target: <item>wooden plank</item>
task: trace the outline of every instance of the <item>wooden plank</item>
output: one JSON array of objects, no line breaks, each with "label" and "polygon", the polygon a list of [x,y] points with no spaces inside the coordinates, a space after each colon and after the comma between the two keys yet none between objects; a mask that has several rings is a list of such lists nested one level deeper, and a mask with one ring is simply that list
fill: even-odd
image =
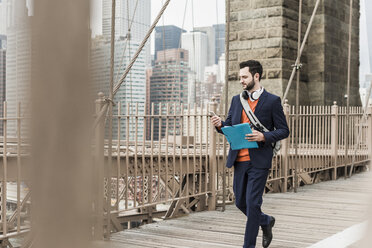
[{"label": "wooden plank", "polygon": [[[306,247],[318,242],[364,220],[364,215],[367,208],[366,200],[372,192],[372,187],[369,186],[371,173],[360,173],[347,180],[343,179],[300,187],[297,194],[291,192],[264,195],[263,212],[276,217],[276,224],[273,230],[274,238],[269,248],[285,247],[290,248]],[[194,213],[187,216],[163,221],[120,232],[112,235],[112,242],[120,243],[126,247],[211,247],[241,247],[243,243],[246,218],[234,205],[227,205],[225,212],[215,211],[209,211]],[[261,247],[262,233],[260,229],[257,241],[257,247]]]},{"label": "wooden plank", "polygon": [[[304,183],[308,185],[313,183],[313,180],[308,173],[302,173],[300,174],[299,175],[301,179],[302,179]],[[304,161],[301,162],[304,163]]]}]

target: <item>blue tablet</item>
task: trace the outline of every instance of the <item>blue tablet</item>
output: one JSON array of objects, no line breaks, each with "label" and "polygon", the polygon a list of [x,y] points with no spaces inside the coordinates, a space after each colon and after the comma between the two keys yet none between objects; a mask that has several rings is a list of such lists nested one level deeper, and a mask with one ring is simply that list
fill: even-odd
[{"label": "blue tablet", "polygon": [[221,129],[230,145],[231,149],[233,150],[237,150],[249,148],[258,148],[258,146],[257,142],[253,141],[249,141],[245,139],[245,135],[251,133],[252,133],[249,123],[243,123],[235,125],[231,126],[227,126],[222,128]]}]

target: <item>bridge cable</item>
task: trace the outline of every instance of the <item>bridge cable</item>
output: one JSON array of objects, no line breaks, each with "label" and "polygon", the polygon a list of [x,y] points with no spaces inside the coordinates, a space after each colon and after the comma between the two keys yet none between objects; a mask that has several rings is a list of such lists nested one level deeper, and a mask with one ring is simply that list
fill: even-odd
[{"label": "bridge cable", "polygon": [[[179,104],[181,104],[181,69],[180,52],[179,54],[181,47],[182,31],[184,28],[185,19],[186,15],[187,9],[188,0],[186,0],[185,3],[184,11],[183,16],[180,36],[178,44],[178,50],[176,54],[176,66],[178,66],[178,71],[179,89]],[[174,84],[172,84],[172,92],[173,90]]]},{"label": "bridge cable", "polygon": [[349,29],[348,50],[348,57],[347,78],[347,90],[346,97],[347,95],[346,102],[346,118],[345,139],[345,155],[344,162],[345,164],[344,177],[347,178],[348,158],[349,141],[348,137],[349,133],[349,129],[350,123],[349,124],[350,110],[349,111],[350,103],[350,92],[351,62],[351,54],[352,24],[352,16],[353,10],[352,6],[353,4],[353,0],[350,0],[349,5],[350,3],[349,10]]},{"label": "bridge cable", "polygon": [[[193,0],[191,0],[191,4],[192,22],[192,31],[193,53],[194,75],[195,75],[194,80],[194,100],[196,104],[196,102],[196,69],[196,59],[195,42],[195,35],[194,14],[194,7]],[[195,112],[194,114],[196,114]]]},{"label": "bridge cable", "polygon": [[[134,20],[135,15],[136,13],[138,2],[138,0],[136,0],[136,2],[132,17],[130,20],[130,24],[128,26],[128,30],[127,34],[125,38],[125,43],[121,59],[119,67],[115,77],[115,82],[116,80],[117,82],[120,70],[120,69],[122,66],[125,55],[126,49],[128,42],[128,41],[130,37],[130,31],[132,27]],[[128,15],[128,22],[129,20],[129,13]],[[137,21],[136,23],[138,23]]]},{"label": "bridge cable", "polygon": [[[230,30],[230,0],[226,0],[226,4],[225,8],[226,12],[225,19],[226,17],[225,23],[226,21],[225,42],[225,84],[224,91],[225,89],[224,98],[224,113],[225,117],[227,116],[228,102],[228,83],[229,79],[228,75],[229,61],[229,46],[230,42],[229,38]],[[223,166],[223,208],[222,206],[223,211],[225,210],[226,194],[226,174],[229,173],[226,168],[226,166]],[[224,165],[226,162],[227,154],[226,147],[227,149],[226,139],[223,139],[223,161]]]},{"label": "bridge cable", "polygon": [[[116,85],[115,85],[113,93],[113,97],[114,97],[119,89],[131,68],[138,57],[143,48],[160,18],[169,4],[170,0],[167,0],[165,4],[163,6],[158,15],[154,21],[144,39],[139,47],[136,52],[130,63],[127,67],[122,76]],[[106,115],[108,107],[108,102],[111,100],[105,99],[105,102],[101,110],[97,115],[95,122],[93,124],[93,129],[97,126],[102,117]]]},{"label": "bridge cable", "polygon": [[109,117],[108,127],[109,131],[108,136],[108,164],[106,172],[107,174],[107,188],[106,207],[107,215],[106,226],[107,224],[106,231],[106,236],[104,232],[105,239],[110,240],[111,226],[111,184],[110,169],[112,165],[112,132],[113,106],[113,102],[114,94],[113,96],[114,76],[114,72],[115,38],[115,34],[116,0],[112,0],[112,4],[111,27],[111,44],[110,57],[110,85],[109,92],[108,111],[108,119]]},{"label": "bridge cable", "polygon": [[297,70],[301,69],[302,65],[299,62],[306,43],[308,37],[310,32],[311,27],[313,23],[320,1],[321,0],[317,0],[311,17],[305,34],[300,48],[300,51],[297,56],[295,64],[293,66],[292,72],[290,78],[288,82],[287,87],[283,96],[282,100],[282,104],[284,104],[284,102],[288,94],[288,92],[290,88],[295,74]]},{"label": "bridge cable", "polygon": [[160,11],[158,15],[154,21],[144,39],[137,50],[137,51],[133,57],[130,64],[127,67],[122,76],[114,88],[114,95],[116,94],[127,75],[132,67],[137,58],[138,58],[139,54],[142,50],[151,34],[157,23],[161,17],[168,5],[170,1],[171,0],[167,0]]}]

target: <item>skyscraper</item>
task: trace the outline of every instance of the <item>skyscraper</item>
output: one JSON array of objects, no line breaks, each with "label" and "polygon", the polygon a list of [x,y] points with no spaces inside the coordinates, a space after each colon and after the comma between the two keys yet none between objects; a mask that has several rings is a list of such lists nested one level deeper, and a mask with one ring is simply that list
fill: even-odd
[{"label": "skyscraper", "polygon": [[211,26],[207,27],[196,27],[195,26],[194,31],[198,31],[203,32],[207,35],[208,43],[208,51],[207,66],[211,66],[217,63],[215,61],[216,51],[216,39],[215,28]]},{"label": "skyscraper", "polygon": [[6,49],[6,45],[7,39],[6,35],[4,35],[0,34],[0,49]]},{"label": "skyscraper", "polygon": [[215,64],[218,64],[218,61],[220,57],[224,52],[225,54],[225,24],[217,24],[213,26],[215,37]]},{"label": "skyscraper", "polygon": [[187,84],[188,62],[189,55],[187,50],[181,49],[167,49],[169,50],[159,51],[158,54],[158,58],[155,63],[155,67],[153,68],[152,75],[150,78],[150,99],[151,103],[169,102],[174,103],[187,103]]},{"label": "skyscraper", "polygon": [[[130,62],[149,29],[151,20],[151,0],[116,0],[115,21],[115,66],[114,71],[116,83]],[[134,114],[135,108],[135,104],[138,104],[138,115],[145,115],[146,91],[146,67],[151,66],[151,60],[150,41],[148,41],[133,66],[125,81],[120,88],[114,99],[115,102],[120,101],[122,105],[121,114]],[[106,96],[108,94],[108,89],[110,66],[110,45],[109,40],[111,36],[111,24],[112,0],[103,0],[102,4],[102,29],[103,37],[96,39],[94,47],[92,50],[92,69],[97,71],[94,73],[95,81],[100,83]],[[139,118],[138,135],[135,137],[134,125],[129,125],[130,130],[129,139],[133,140],[135,139],[142,140],[143,134],[143,121]],[[121,130],[120,135],[122,139],[126,139],[127,123],[121,123]],[[126,113],[125,104],[131,104],[130,113]],[[113,130],[116,130],[117,124],[117,120],[114,119]],[[117,105],[114,109],[115,114],[117,110]]]},{"label": "skyscraper", "polygon": [[6,33],[7,21],[6,15],[7,11],[7,1],[5,0],[0,0],[0,35],[5,35]]},{"label": "skyscraper", "polygon": [[[8,117],[15,117],[17,113],[17,106],[18,102],[22,103],[21,109],[23,109],[22,114],[28,111],[24,109],[28,106],[30,88],[31,66],[31,46],[30,23],[29,11],[26,6],[27,1],[23,0],[15,1],[8,1],[7,9],[8,25],[7,31],[6,74],[6,90],[7,112]],[[16,122],[9,122],[7,130],[8,135],[12,136],[16,135]]]},{"label": "skyscraper", "polygon": [[[128,27],[130,27],[130,41],[136,43],[141,43],[145,36],[148,31],[151,24],[151,0],[116,0],[115,37],[117,38],[122,37],[126,37],[128,34]],[[102,30],[103,36],[107,37],[111,37],[111,22],[112,0],[103,0],[102,7]],[[148,66],[151,64],[150,43],[149,41],[144,48],[145,59]]]},{"label": "skyscraper", "polygon": [[[120,101],[122,115],[128,114],[132,116],[135,112],[135,105],[138,104],[138,115],[145,115],[146,89],[146,74],[145,55],[144,53],[140,53],[125,81],[121,86],[114,99],[115,105],[113,114],[117,114],[118,102]],[[110,72],[110,39],[103,37],[98,37],[93,40],[90,59],[93,84],[93,91],[96,96],[98,92],[103,92],[107,98],[109,94]],[[138,48],[140,44],[132,42],[130,49],[126,44],[124,37],[116,41],[115,46],[114,75],[114,85],[119,80],[126,68],[129,62],[129,58],[133,57],[134,54]],[[139,118],[137,139],[142,141],[143,135],[143,119]],[[122,139],[126,139],[126,122],[121,122],[120,137]],[[130,131],[129,139],[134,140],[135,138],[134,125],[129,125]],[[118,125],[115,117],[113,123],[113,131],[116,133]],[[126,108],[127,104],[131,104],[130,113],[126,113]]]},{"label": "skyscraper", "polygon": [[176,48],[180,48],[180,44],[181,34],[186,32],[186,31],[176,26],[172,25],[168,25],[164,26],[159,26],[155,27],[155,60],[157,59],[157,55],[158,51],[159,51]]},{"label": "skyscraper", "polygon": [[[163,103],[169,103],[171,111],[175,111],[174,105],[178,109],[182,103],[187,104],[188,90],[188,51],[183,49],[169,49],[162,51],[158,51],[157,58],[155,62],[150,80],[150,102],[155,104],[155,114],[163,114],[167,114],[167,110],[165,105],[159,106]],[[154,138],[159,139],[159,129],[160,125],[158,121],[155,119],[153,128],[154,132]],[[173,126],[173,122],[170,122],[168,128],[171,134],[173,134],[175,130],[175,135],[180,133],[181,130],[177,126]],[[161,137],[164,137],[165,133],[165,123],[161,124],[162,130]]]},{"label": "skyscraper", "polygon": [[195,32],[185,33],[182,34],[182,48],[189,51],[189,63],[190,69],[196,73],[196,79],[198,82],[202,82],[204,78],[204,69],[207,65],[208,49],[208,41],[207,36],[204,32],[196,31]]}]

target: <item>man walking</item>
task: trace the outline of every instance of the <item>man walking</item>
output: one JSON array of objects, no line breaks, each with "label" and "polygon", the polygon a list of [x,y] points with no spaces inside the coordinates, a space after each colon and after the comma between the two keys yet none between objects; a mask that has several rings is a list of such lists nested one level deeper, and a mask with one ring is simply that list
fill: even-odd
[{"label": "man walking", "polygon": [[240,82],[243,88],[242,99],[239,95],[233,96],[227,118],[223,122],[219,116],[213,116],[211,119],[212,124],[216,127],[218,132],[222,133],[221,128],[225,126],[230,126],[242,123],[250,123],[241,101],[247,101],[251,109],[261,124],[270,131],[264,133],[260,127],[260,131],[253,129],[251,134],[246,134],[245,138],[249,141],[256,141],[258,144],[258,148],[252,149],[230,150],[228,155],[226,167],[230,168],[234,165],[234,177],[233,188],[236,200],[235,204],[247,217],[244,241],[244,248],[255,248],[256,244],[256,240],[260,225],[263,232],[263,240],[262,244],[265,248],[269,246],[273,236],[272,231],[275,221],[275,217],[266,215],[261,211],[262,197],[268,174],[272,164],[273,148],[274,143],[289,136],[289,131],[281,103],[280,97],[274,95],[269,93],[261,86],[260,82],[263,70],[261,64],[257,61],[253,60],[250,60],[240,63]]}]

